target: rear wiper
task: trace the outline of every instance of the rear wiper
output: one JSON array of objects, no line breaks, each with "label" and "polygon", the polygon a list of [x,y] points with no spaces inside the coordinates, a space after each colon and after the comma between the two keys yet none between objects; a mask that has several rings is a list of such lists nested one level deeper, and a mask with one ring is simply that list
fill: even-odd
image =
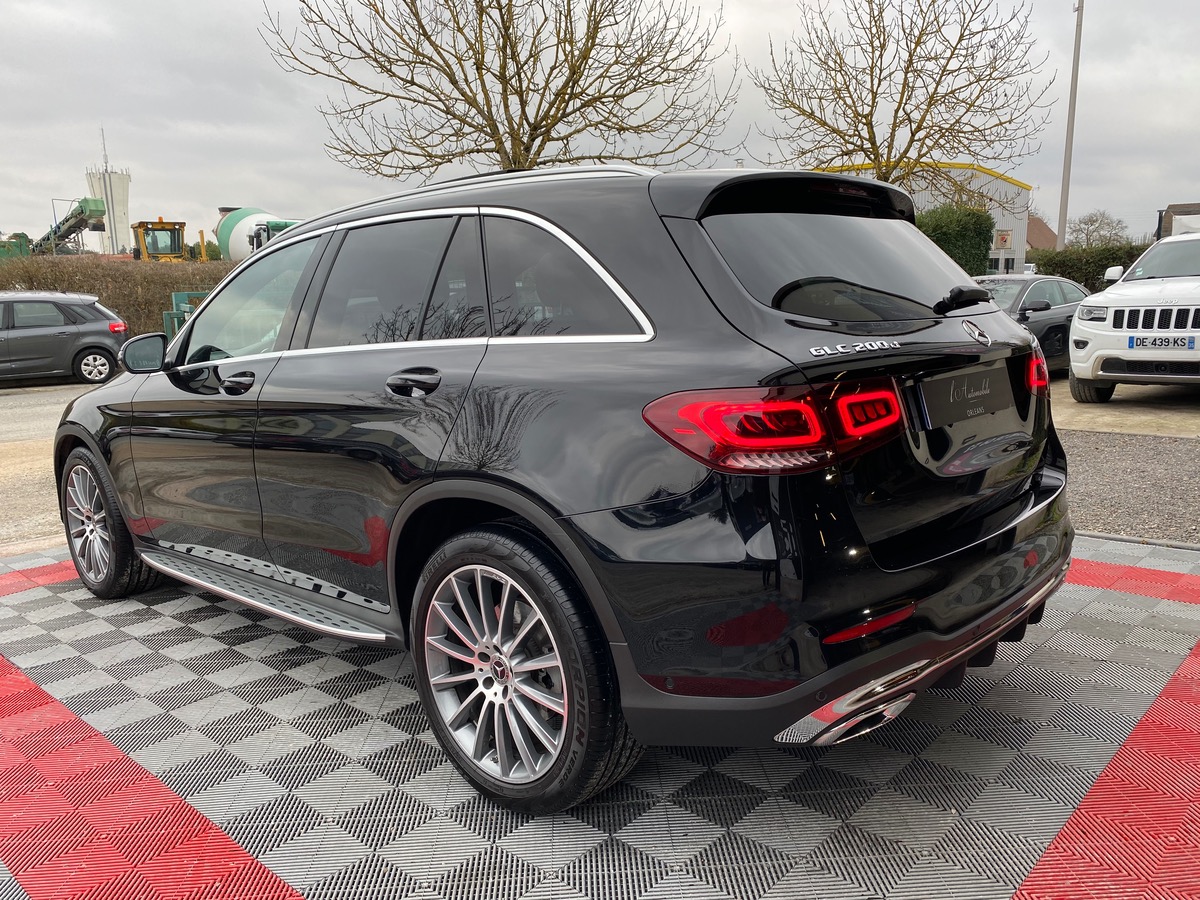
[{"label": "rear wiper", "polygon": [[991,294],[987,289],[977,286],[955,286],[949,291],[948,295],[933,306],[933,311],[938,314],[943,315],[951,311],[986,301],[991,299]]}]

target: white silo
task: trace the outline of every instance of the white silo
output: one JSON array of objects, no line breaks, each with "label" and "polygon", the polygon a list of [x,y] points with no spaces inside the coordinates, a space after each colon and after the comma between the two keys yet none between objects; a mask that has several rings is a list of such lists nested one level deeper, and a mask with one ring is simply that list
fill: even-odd
[{"label": "white silo", "polygon": [[102,251],[111,254],[127,252],[132,244],[129,211],[129,189],[131,175],[128,169],[115,171],[110,168],[102,129],[103,168],[86,170],[89,196],[101,198],[105,205],[105,231],[102,237]]}]

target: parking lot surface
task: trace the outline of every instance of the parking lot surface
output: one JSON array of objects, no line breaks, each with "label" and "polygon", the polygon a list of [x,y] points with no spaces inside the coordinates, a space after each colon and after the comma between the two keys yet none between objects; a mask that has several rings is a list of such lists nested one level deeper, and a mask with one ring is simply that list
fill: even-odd
[{"label": "parking lot surface", "polygon": [[3,559],[0,578],[0,898],[57,898],[468,898],[639,900],[658,898],[901,898],[1200,897],[1195,865],[1200,847],[1200,551],[1083,538],[1067,583],[1021,642],[1002,644],[994,666],[973,669],[961,689],[928,692],[898,720],[862,739],[830,749],[749,750],[670,748],[652,750],[624,783],[567,813],[541,818],[510,813],[474,795],[438,749],[419,706],[407,654],[340,643],[178,584],[121,602],[100,601],[81,587],[62,549]]}]

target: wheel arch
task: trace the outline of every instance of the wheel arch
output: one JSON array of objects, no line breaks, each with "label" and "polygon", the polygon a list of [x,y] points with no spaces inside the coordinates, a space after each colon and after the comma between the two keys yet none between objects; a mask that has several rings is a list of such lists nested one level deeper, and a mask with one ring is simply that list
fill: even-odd
[{"label": "wheel arch", "polygon": [[[433,482],[413,492],[402,505],[393,523],[388,552],[388,576],[393,605],[402,618],[406,634],[413,592],[420,573],[433,550],[448,537],[474,526],[500,521],[528,530],[557,553],[571,573],[610,644],[623,644],[625,639],[614,613],[586,555],[550,511],[531,498],[504,486],[464,479],[448,479]],[[402,544],[407,552],[400,554]]]}]

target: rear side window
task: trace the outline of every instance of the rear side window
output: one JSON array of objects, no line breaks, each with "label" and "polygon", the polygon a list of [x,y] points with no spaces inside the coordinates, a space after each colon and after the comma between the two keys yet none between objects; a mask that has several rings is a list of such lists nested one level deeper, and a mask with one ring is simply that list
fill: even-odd
[{"label": "rear side window", "polygon": [[81,321],[99,321],[105,318],[103,314],[93,306],[89,304],[80,304],[68,308],[70,312],[75,314]]},{"label": "rear side window", "polygon": [[515,336],[591,336],[640,334],[641,330],[631,314],[604,281],[575,251],[549,232],[524,221],[501,217],[485,217],[485,243],[494,335],[498,337]]},{"label": "rear side window", "polygon": [[758,302],[787,313],[833,321],[865,321],[898,320],[932,317],[932,306],[956,286],[974,284],[971,278],[913,225],[901,219],[772,211],[712,215],[702,220],[702,226],[743,287]]},{"label": "rear side window", "polygon": [[422,312],[455,222],[451,216],[393,222],[356,228],[348,232],[333,264],[319,303],[307,345],[312,348],[413,341],[419,338]]}]

